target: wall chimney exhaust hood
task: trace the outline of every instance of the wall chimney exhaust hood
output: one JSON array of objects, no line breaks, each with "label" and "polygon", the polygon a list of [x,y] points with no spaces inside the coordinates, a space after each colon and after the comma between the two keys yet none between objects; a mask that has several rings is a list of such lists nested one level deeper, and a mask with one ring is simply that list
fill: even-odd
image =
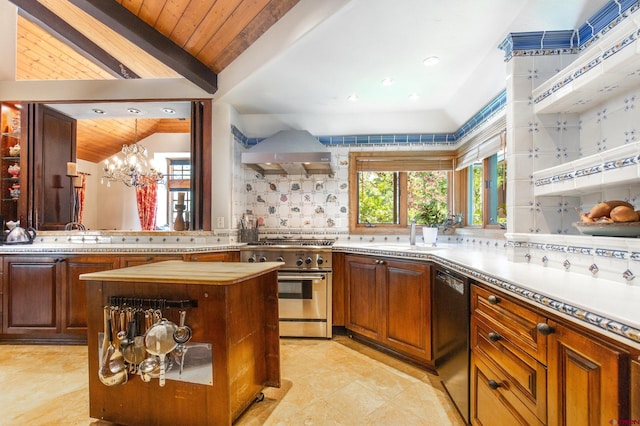
[{"label": "wall chimney exhaust hood", "polygon": [[241,162],[264,175],[277,174],[302,175],[323,174],[333,176],[331,165],[331,152],[321,143],[307,131],[299,130],[283,130],[265,139],[241,155]]}]

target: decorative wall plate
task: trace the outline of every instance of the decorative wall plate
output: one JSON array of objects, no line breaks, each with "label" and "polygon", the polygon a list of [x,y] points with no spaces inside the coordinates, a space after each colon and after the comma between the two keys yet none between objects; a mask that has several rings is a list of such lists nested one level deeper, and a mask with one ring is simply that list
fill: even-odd
[{"label": "decorative wall plate", "polygon": [[640,222],[615,223],[599,222],[577,222],[573,224],[582,234],[596,236],[630,237],[636,237],[640,236]]}]

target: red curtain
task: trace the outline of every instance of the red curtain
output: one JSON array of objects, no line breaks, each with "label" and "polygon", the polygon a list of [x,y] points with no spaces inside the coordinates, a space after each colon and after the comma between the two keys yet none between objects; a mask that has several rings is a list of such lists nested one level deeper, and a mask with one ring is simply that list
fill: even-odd
[{"label": "red curtain", "polygon": [[136,187],[136,194],[139,218],[142,230],[155,230],[156,224],[157,200],[157,182],[150,182],[144,186]]}]

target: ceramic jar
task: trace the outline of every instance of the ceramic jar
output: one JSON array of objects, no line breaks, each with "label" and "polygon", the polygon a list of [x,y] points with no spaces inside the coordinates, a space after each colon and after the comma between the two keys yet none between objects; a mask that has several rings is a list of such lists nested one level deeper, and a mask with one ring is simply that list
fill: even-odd
[{"label": "ceramic jar", "polygon": [[20,172],[20,167],[18,164],[14,164],[10,166],[9,165],[8,171],[11,176],[15,178],[16,178],[19,176]]},{"label": "ceramic jar", "polygon": [[9,152],[10,156],[16,157],[20,155],[20,146],[21,145],[17,144],[9,148]]}]

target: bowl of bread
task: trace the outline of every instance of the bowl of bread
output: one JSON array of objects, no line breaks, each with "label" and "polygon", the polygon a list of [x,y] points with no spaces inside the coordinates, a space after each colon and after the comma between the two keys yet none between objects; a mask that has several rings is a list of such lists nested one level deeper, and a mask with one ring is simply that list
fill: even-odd
[{"label": "bowl of bread", "polygon": [[634,237],[640,236],[640,210],[635,210],[633,205],[625,201],[619,200],[612,200],[599,203],[593,206],[589,212],[580,214],[580,221],[573,224],[582,234],[597,236]]}]

